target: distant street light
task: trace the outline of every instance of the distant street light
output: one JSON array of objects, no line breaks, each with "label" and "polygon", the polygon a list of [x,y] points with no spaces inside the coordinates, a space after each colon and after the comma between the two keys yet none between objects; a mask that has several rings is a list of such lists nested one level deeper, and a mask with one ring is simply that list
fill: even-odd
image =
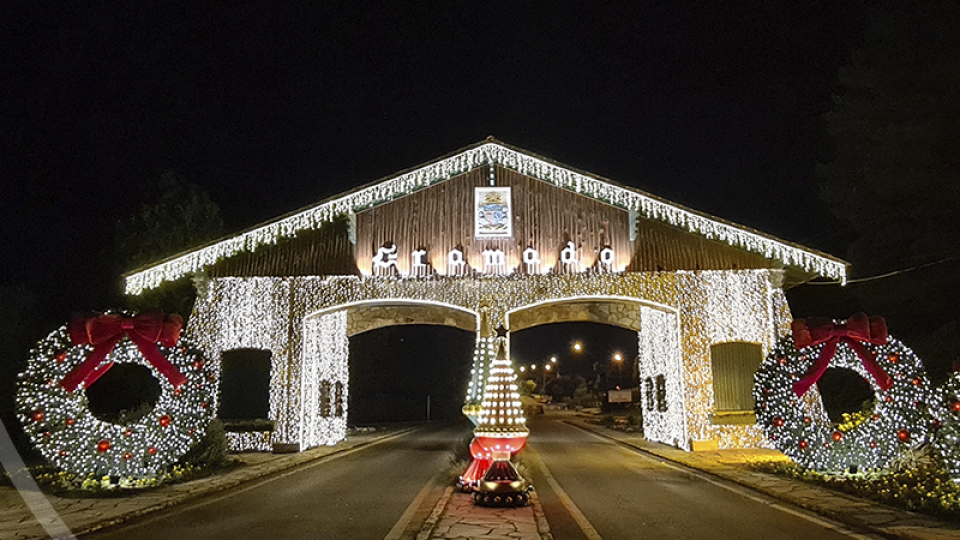
[{"label": "distant street light", "polygon": [[613,359],[616,364],[617,368],[617,389],[619,390],[621,385],[622,377],[622,362],[623,358],[621,354],[618,352],[613,355]]}]

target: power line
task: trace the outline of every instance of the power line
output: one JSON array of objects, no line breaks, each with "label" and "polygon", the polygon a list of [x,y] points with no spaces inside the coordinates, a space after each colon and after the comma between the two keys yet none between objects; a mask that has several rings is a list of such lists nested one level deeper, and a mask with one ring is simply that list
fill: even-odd
[{"label": "power line", "polygon": [[[906,273],[960,259],[960,256],[953,256],[913,267],[893,271],[883,274],[861,278],[847,280],[845,284],[850,284],[866,282],[878,280]],[[840,285],[841,281],[817,282],[810,281],[805,284],[814,285]]]}]

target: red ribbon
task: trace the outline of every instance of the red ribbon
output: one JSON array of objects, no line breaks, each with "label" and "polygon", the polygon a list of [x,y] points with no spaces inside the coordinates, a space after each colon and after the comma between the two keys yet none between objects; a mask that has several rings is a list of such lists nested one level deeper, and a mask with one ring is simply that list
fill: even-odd
[{"label": "red ribbon", "polygon": [[157,347],[158,342],[167,347],[174,347],[179,339],[183,321],[179,315],[171,314],[165,317],[161,311],[129,317],[114,314],[75,318],[68,327],[72,345],[90,344],[95,347],[88,358],[64,377],[60,385],[69,392],[73,392],[81,382],[88,387],[112,367],[113,362],[100,366],[102,362],[124,336],[128,336],[151,365],[155,367],[176,388],[186,382],[186,377],[164,357]]},{"label": "red ribbon", "polygon": [[866,349],[865,343],[881,345],[887,343],[888,336],[885,320],[880,317],[868,317],[863,313],[857,313],[842,323],[835,323],[831,320],[823,318],[795,319],[792,324],[794,344],[797,350],[807,347],[824,343],[818,358],[808,373],[793,385],[794,392],[799,396],[805,394],[811,386],[819,380],[828,367],[837,350],[839,343],[846,343],[858,356],[866,369],[872,376],[882,390],[888,390],[893,384],[891,377],[880,367],[872,353]]}]

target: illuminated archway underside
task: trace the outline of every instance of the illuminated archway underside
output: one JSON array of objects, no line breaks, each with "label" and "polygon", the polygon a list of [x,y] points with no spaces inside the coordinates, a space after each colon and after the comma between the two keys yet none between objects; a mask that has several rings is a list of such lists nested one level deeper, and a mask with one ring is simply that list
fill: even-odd
[{"label": "illuminated archway underside", "polygon": [[436,277],[420,279],[337,277],[232,277],[212,279],[201,287],[189,331],[200,338],[209,358],[219,359],[221,351],[246,347],[272,350],[270,417],[277,422],[270,442],[303,449],[320,444],[332,444],[344,437],[347,413],[335,417],[318,415],[316,387],[323,382],[347,384],[347,325],[349,310],[379,302],[385,305],[428,305],[433,309],[486,314],[486,330],[477,316],[477,350],[467,404],[479,403],[493,341],[488,329],[510,324],[508,313],[536,312],[538,305],[554,302],[609,302],[631,306],[638,322],[642,377],[663,376],[666,380],[666,409],[647,413],[646,438],[689,449],[694,441],[716,441],[721,448],[767,446],[761,432],[753,425],[712,425],[714,406],[710,345],[731,341],[758,342],[766,353],[789,328],[790,315],[776,270],[733,270],[723,271],[464,277]]},{"label": "illuminated archway underside", "polygon": [[491,141],[470,147],[451,156],[326,201],[231,237],[169,259],[128,275],[126,279],[126,293],[135,294],[201,271],[223,259],[295,236],[300,231],[317,229],[341,216],[345,216],[386,203],[480,167],[497,165],[631,212],[643,217],[664,222],[710,239],[726,243],[817,275],[846,282],[846,263],[831,257],[663,200],[635,189],[621,186],[601,178],[581,173],[497,142]]}]

